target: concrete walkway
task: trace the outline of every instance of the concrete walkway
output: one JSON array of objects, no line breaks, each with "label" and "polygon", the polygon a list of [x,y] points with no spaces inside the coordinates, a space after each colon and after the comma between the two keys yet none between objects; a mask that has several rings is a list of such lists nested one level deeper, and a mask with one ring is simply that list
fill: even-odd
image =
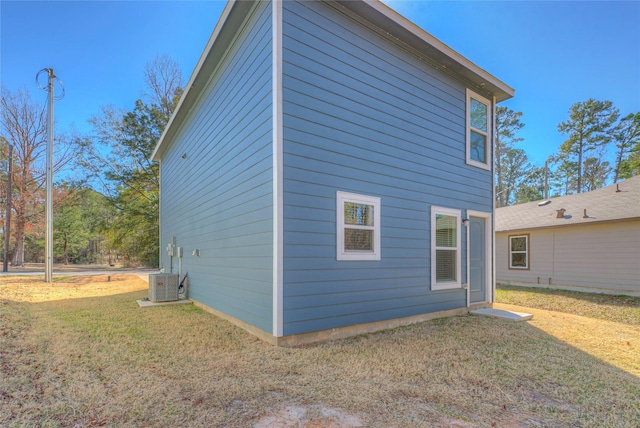
[{"label": "concrete walkway", "polygon": [[469,312],[473,314],[494,317],[503,319],[511,321],[524,321],[529,320],[533,318],[532,314],[510,311],[498,309],[490,308],[482,308],[484,309],[473,310]]}]

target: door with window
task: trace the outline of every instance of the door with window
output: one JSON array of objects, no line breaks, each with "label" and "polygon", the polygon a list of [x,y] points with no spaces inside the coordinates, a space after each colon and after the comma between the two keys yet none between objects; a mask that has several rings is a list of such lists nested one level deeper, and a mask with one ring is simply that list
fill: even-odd
[{"label": "door with window", "polygon": [[469,275],[470,303],[479,303],[489,301],[490,279],[490,268],[489,264],[490,240],[489,231],[490,221],[489,214],[479,213],[469,214]]}]

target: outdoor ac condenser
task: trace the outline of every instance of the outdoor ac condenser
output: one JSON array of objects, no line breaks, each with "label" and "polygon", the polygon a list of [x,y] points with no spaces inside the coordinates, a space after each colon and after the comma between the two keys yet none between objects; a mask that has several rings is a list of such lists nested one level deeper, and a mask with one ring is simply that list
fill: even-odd
[{"label": "outdoor ac condenser", "polygon": [[169,274],[164,273],[160,274],[149,274],[149,294],[148,299],[152,302],[157,302],[174,301],[178,300],[178,289],[179,287],[178,274]]}]

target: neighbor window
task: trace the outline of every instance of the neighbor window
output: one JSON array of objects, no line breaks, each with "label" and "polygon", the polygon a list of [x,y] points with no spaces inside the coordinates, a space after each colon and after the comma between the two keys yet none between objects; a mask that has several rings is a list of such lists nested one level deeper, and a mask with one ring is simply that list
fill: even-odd
[{"label": "neighbor window", "polygon": [[337,192],[337,260],[380,260],[380,198],[342,192]]},{"label": "neighbor window", "polygon": [[492,144],[490,120],[490,101],[467,89],[466,135],[466,160],[468,164],[485,169],[490,169],[492,156],[491,149]]},{"label": "neighbor window", "polygon": [[460,258],[461,238],[460,233],[461,215],[459,210],[436,207],[432,207],[431,212],[431,286],[432,290],[452,288],[456,288],[461,286],[461,262]]},{"label": "neighbor window", "polygon": [[509,236],[509,269],[529,269],[529,235],[519,235],[515,236]]}]

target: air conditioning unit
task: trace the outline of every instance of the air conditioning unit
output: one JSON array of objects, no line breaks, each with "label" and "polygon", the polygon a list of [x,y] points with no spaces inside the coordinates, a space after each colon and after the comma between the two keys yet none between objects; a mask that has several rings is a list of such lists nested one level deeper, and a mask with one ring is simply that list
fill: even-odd
[{"label": "air conditioning unit", "polygon": [[157,302],[174,301],[178,300],[179,279],[177,274],[169,274],[164,273],[160,274],[149,274],[149,292],[148,299],[152,302]]}]

